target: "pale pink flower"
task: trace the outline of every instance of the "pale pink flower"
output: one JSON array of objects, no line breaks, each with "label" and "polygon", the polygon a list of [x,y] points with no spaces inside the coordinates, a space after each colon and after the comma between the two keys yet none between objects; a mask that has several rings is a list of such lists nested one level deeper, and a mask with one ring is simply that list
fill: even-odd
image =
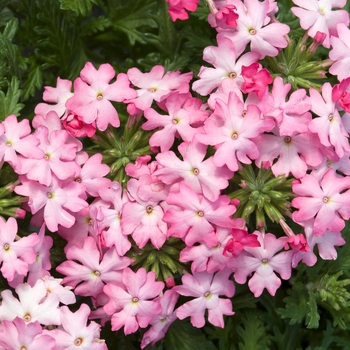
[{"label": "pale pink flower", "polygon": [[96,121],[98,129],[104,131],[110,123],[113,127],[119,127],[120,121],[116,110],[110,101],[122,102],[126,99],[133,98],[136,94],[134,90],[130,87],[130,83],[126,74],[122,73],[118,74],[115,82],[109,84],[116,74],[113,68],[110,64],[102,64],[97,71],[91,62],[87,62],[80,74],[81,77],[74,80],[74,95],[66,103],[67,108],[76,114],[82,116],[85,123],[90,124]]},{"label": "pale pink flower", "polygon": [[228,268],[223,270],[218,272],[214,275],[207,272],[194,272],[193,275],[189,274],[185,274],[182,278],[182,285],[173,287],[173,290],[182,295],[191,297],[195,297],[195,299],[185,303],[176,309],[176,316],[181,320],[187,317],[190,317],[191,324],[195,327],[200,328],[205,325],[205,319],[204,315],[206,310],[208,310],[208,321],[215,326],[224,328],[224,324],[223,315],[233,315],[231,300],[227,299],[219,298],[220,294],[230,298],[234,295],[235,289],[233,282],[229,279],[231,272]]},{"label": "pale pink flower", "polygon": [[202,66],[198,75],[200,79],[194,82],[192,85],[193,90],[204,96],[208,94],[214,89],[220,86],[225,79],[233,79],[240,88],[244,80],[241,73],[242,66],[247,66],[258,60],[260,54],[249,52],[238,58],[239,54],[237,51],[236,47],[228,38],[218,36],[218,47],[210,46],[205,48],[203,54],[203,60],[214,66],[214,68]]},{"label": "pale pink flower", "polygon": [[338,23],[342,23],[347,26],[349,25],[349,15],[346,10],[333,11],[332,8],[340,8],[345,6],[347,0],[310,0],[306,1],[300,0],[293,0],[293,3],[300,7],[292,7],[291,10],[300,20],[300,26],[304,29],[308,31],[308,35],[313,38],[316,36],[317,32],[321,32],[326,34],[326,38],[323,42],[323,47],[330,48],[330,36],[337,36],[337,31],[336,27]]},{"label": "pale pink flower", "polygon": [[337,27],[338,37],[334,36],[331,37],[332,50],[328,53],[331,60],[336,61],[329,69],[329,73],[337,76],[339,81],[341,81],[349,77],[350,77],[350,31],[347,24],[339,23]]},{"label": "pale pink flower", "polygon": [[38,321],[27,324],[22,318],[16,317],[12,322],[7,320],[2,320],[0,336],[0,349],[9,350],[25,349],[26,350],[55,350],[55,339],[47,334],[43,334],[43,329]]},{"label": "pale pink flower", "polygon": [[159,340],[163,338],[169,327],[177,318],[174,309],[179,296],[173,289],[167,291],[161,296],[154,299],[159,302],[163,311],[158,315],[154,315],[150,323],[151,327],[144,333],[141,344],[142,349],[149,344],[153,345]]},{"label": "pale pink flower", "polygon": [[72,87],[72,83],[70,80],[62,79],[59,76],[57,79],[56,87],[46,86],[44,90],[43,96],[43,100],[47,102],[55,103],[56,104],[40,103],[36,106],[34,110],[35,114],[42,115],[44,118],[51,110],[57,113],[59,117],[61,117],[66,114],[67,108],[66,110],[65,104],[68,99],[74,95],[71,91]]},{"label": "pale pink flower", "polygon": [[168,204],[177,206],[179,210],[171,208],[166,211],[162,221],[169,223],[168,236],[172,236],[182,238],[188,246],[192,246],[195,242],[205,243],[208,247],[212,247],[218,244],[218,239],[215,233],[215,226],[231,228],[235,226],[234,221],[230,218],[236,210],[236,206],[232,205],[228,196],[224,195],[219,196],[217,200],[212,202],[202,196],[197,194],[191,189],[182,183],[180,183],[178,192],[172,190],[166,199]]},{"label": "pale pink flower", "polygon": [[234,44],[238,53],[242,53],[250,42],[250,51],[258,53],[261,59],[267,56],[277,56],[279,49],[287,47],[288,43],[285,37],[289,32],[290,30],[289,26],[281,23],[267,23],[266,19],[269,8],[269,1],[260,2],[259,0],[246,0],[243,2],[238,1],[234,3],[237,7],[237,15],[238,13],[237,25],[234,31],[222,31],[219,33],[219,37],[228,37]]},{"label": "pale pink flower", "polygon": [[67,306],[61,307],[61,326],[53,330],[44,331],[56,340],[55,350],[107,350],[107,347],[104,341],[100,339],[100,325],[93,321],[92,320],[88,326],[87,324],[90,313],[90,309],[88,305],[82,303],[80,307],[75,313],[71,312]]},{"label": "pale pink flower", "polygon": [[202,143],[215,146],[216,150],[213,161],[216,166],[220,167],[226,165],[232,171],[237,171],[239,167],[239,162],[246,164],[250,164],[252,159],[257,159],[259,156],[259,151],[253,139],[261,134],[265,131],[270,131],[274,125],[274,120],[261,118],[260,112],[256,105],[249,104],[246,110],[243,103],[234,92],[231,92],[227,104],[220,100],[217,100],[214,115],[223,120],[223,125],[217,125],[214,120],[208,119],[203,128],[205,133],[196,135],[197,139]]},{"label": "pale pink flower", "polygon": [[283,248],[287,241],[287,237],[276,238],[273,234],[269,233],[262,235],[260,231],[255,231],[254,234],[257,235],[261,247],[244,247],[245,251],[236,258],[231,260],[229,264],[235,271],[234,276],[235,281],[240,284],[244,284],[248,276],[254,272],[253,277],[249,280],[248,285],[255,297],[259,297],[265,288],[266,288],[273,297],[281,284],[280,278],[276,275],[275,271],[279,274],[282,279],[287,280],[291,277],[291,264],[293,253],[292,251],[277,253]]},{"label": "pale pink flower", "polygon": [[213,156],[204,160],[208,147],[200,143],[194,138],[191,143],[182,143],[178,149],[183,158],[183,161],[179,159],[173,151],[159,153],[156,157],[158,162],[161,166],[155,171],[154,175],[158,177],[163,182],[170,185],[176,182],[182,181],[187,186],[199,194],[203,194],[208,200],[215,201],[219,197],[220,191],[228,186],[228,179],[232,178],[233,172],[226,167],[218,167],[214,165]]},{"label": "pale pink flower", "polygon": [[75,293],[84,296],[93,296],[95,297],[102,292],[104,285],[109,282],[112,283],[116,283],[121,282],[122,276],[122,269],[130,265],[130,259],[126,257],[119,257],[115,249],[111,248],[102,255],[98,249],[94,237],[86,237],[82,248],[71,246],[67,251],[66,255],[68,260],[60,264],[56,269],[60,273],[65,276],[61,284],[75,288]]},{"label": "pale pink flower", "polygon": [[108,315],[112,315],[112,330],[118,330],[124,326],[124,331],[125,335],[136,332],[139,327],[144,328],[152,321],[153,316],[161,313],[162,309],[159,301],[152,300],[160,294],[164,287],[164,282],[155,281],[155,273],[151,271],[147,273],[144,268],[140,268],[137,272],[133,272],[130,268],[123,269],[123,283],[117,286],[113,284],[109,283],[104,287],[104,291],[110,300],[103,308]]},{"label": "pale pink flower", "polygon": [[135,67],[128,70],[127,74],[133,86],[140,88],[136,92],[138,96],[127,101],[128,103],[132,103],[141,110],[151,107],[153,100],[160,102],[166,98],[170,94],[174,91],[178,91],[180,93],[189,93],[189,82],[192,78],[192,72],[180,74],[180,71],[172,72],[165,72],[164,66],[156,65],[147,73],[143,73]]},{"label": "pale pink flower", "polygon": [[29,284],[19,284],[15,289],[18,296],[19,300],[15,298],[10,290],[5,290],[1,292],[2,302],[0,306],[0,318],[3,320],[7,320],[11,321],[18,317],[22,318],[26,323],[38,321],[44,325],[60,325],[61,323],[59,305],[59,299],[57,295],[53,294],[48,294],[43,280],[39,279],[32,288]]},{"label": "pale pink flower", "polygon": [[20,173],[21,169],[21,163],[17,153],[21,154],[25,157],[38,159],[43,156],[43,151],[37,148],[40,140],[33,135],[31,135],[31,130],[28,119],[24,119],[19,122],[18,123],[16,115],[12,114],[5,119],[0,125],[0,162],[3,161],[9,162],[10,164],[17,173]]},{"label": "pale pink flower", "polygon": [[0,270],[3,276],[10,282],[14,279],[16,273],[19,275],[24,276],[28,273],[29,265],[34,263],[36,258],[36,253],[33,248],[39,243],[40,239],[37,234],[32,234],[15,241],[17,235],[18,227],[16,219],[10,217],[5,223],[4,218],[0,217],[0,262],[2,266]]},{"label": "pale pink flower", "polygon": [[292,189],[298,196],[292,200],[292,205],[299,210],[293,213],[293,219],[298,222],[303,222],[315,217],[313,232],[314,235],[319,236],[323,235],[326,229],[336,232],[342,230],[345,225],[344,220],[350,219],[350,176],[342,177],[336,176],[333,168],[329,169],[320,182],[312,175],[307,174],[297,183],[293,184]]}]

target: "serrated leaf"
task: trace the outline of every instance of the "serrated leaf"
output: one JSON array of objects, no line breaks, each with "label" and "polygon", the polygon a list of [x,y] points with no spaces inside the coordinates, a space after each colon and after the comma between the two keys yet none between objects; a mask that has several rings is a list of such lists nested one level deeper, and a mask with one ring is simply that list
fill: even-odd
[{"label": "serrated leaf", "polygon": [[12,77],[12,79],[8,87],[6,95],[3,91],[0,91],[0,121],[2,121],[10,115],[13,114],[19,115],[19,111],[25,106],[21,103],[18,103],[21,94],[21,90],[19,90],[19,81],[16,77]]},{"label": "serrated leaf", "polygon": [[217,350],[213,343],[211,341],[207,340],[203,332],[199,329],[194,327],[186,321],[182,321],[176,320],[170,327],[165,337],[166,349],[169,350]]},{"label": "serrated leaf", "polygon": [[92,5],[96,3],[95,0],[60,0],[61,5],[60,6],[61,9],[74,11],[76,14],[80,14],[84,16],[91,11],[92,7]]},{"label": "serrated leaf", "polygon": [[40,66],[37,66],[30,70],[28,77],[23,87],[23,100],[27,100],[30,96],[34,96],[36,90],[41,88],[43,84],[43,80],[42,71]]},{"label": "serrated leaf", "polygon": [[133,0],[132,4],[118,6],[115,10],[111,15],[111,20],[113,24],[114,29],[124,32],[126,34],[131,45],[133,45],[137,42],[144,44],[147,42],[144,39],[144,31],[139,30],[139,28],[144,27],[148,27],[155,28],[156,24],[154,20],[150,18],[149,14],[151,11],[156,9],[155,3],[153,1],[145,0]]},{"label": "serrated leaf", "polygon": [[265,349],[269,349],[268,342],[267,333],[263,323],[255,314],[247,313],[243,319],[243,326],[237,326],[237,332],[241,338],[242,342],[239,342],[239,349],[242,350],[255,349],[253,350]]},{"label": "serrated leaf", "polygon": [[307,304],[309,307],[309,311],[306,316],[307,329],[308,328],[318,328],[319,324],[320,316],[318,310],[316,299],[316,297],[313,292],[309,292],[309,300],[307,303]]}]

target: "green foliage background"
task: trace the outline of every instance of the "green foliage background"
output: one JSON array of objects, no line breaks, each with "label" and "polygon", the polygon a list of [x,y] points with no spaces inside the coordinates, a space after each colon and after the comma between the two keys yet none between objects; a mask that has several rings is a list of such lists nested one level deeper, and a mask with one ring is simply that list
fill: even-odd
[{"label": "green foliage background", "polygon": [[[0,0],[0,121],[13,113],[29,119],[33,118],[35,105],[41,101],[44,85],[55,86],[57,77],[75,79],[86,62],[90,61],[97,65],[108,62],[119,72],[125,72],[135,66],[147,72],[156,64],[164,65],[167,70],[193,71],[196,76],[202,63],[202,52],[207,45],[215,45],[215,32],[207,23],[208,8],[202,0],[197,11],[186,21],[173,23],[167,13],[167,4],[163,0]],[[274,298],[265,292],[260,298],[255,298],[246,286],[237,285],[236,295],[232,299],[235,315],[226,319],[225,329],[208,326],[203,329],[193,328],[188,320],[176,321],[170,328],[164,340],[155,345],[153,349],[184,350],[258,350],[271,349],[298,350],[350,349],[350,244],[339,249],[338,259],[334,261],[319,261],[314,267],[310,268],[302,264],[295,270],[291,279],[283,284]],[[108,323],[103,329],[102,338],[106,339],[109,349],[138,349],[142,334],[138,333],[125,337],[123,331],[111,332]],[[279,9],[278,18],[292,27],[291,36],[297,39],[304,34],[297,19],[290,13],[291,0],[278,1]],[[60,258],[58,237],[54,237],[56,241],[56,249],[52,253],[53,264],[57,264]],[[348,224],[343,233],[345,240],[349,241],[350,235]],[[320,59],[325,54],[320,50]]]}]

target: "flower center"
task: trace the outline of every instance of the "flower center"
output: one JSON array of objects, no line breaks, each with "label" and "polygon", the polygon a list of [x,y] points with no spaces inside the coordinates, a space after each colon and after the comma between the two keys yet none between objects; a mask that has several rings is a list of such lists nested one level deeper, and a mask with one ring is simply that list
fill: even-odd
[{"label": "flower center", "polygon": [[332,115],[331,113],[328,117],[329,121],[332,121],[334,117],[333,113]]},{"label": "flower center", "polygon": [[45,153],[44,158],[45,160],[49,160],[51,157],[52,156],[48,153]]},{"label": "flower center", "polygon": [[326,165],[329,169],[331,167],[332,163],[332,161],[331,160],[327,160],[326,163]]},{"label": "flower center", "polygon": [[198,168],[194,168],[192,171],[195,176],[198,176],[199,174],[199,169]]},{"label": "flower center", "polygon": [[78,177],[74,179],[75,182],[80,183],[82,182],[82,179],[79,177]]},{"label": "flower center", "polygon": [[246,116],[247,112],[247,110],[243,110],[242,114],[242,118],[244,118]]},{"label": "flower center", "polygon": [[205,292],[204,297],[208,299],[212,296],[211,292],[210,291],[206,291],[208,292]]},{"label": "flower center", "polygon": [[330,199],[328,198],[330,197],[324,197],[323,200],[324,203],[328,203]]},{"label": "flower center", "polygon": [[7,251],[10,249],[10,245],[7,243],[5,243],[3,247],[4,250]]},{"label": "flower center", "polygon": [[137,303],[139,300],[139,298],[135,297],[132,298],[132,303]]},{"label": "flower center", "polygon": [[318,12],[322,15],[324,16],[326,13],[325,9],[321,8],[319,8]]},{"label": "flower center", "polygon": [[27,347],[25,346],[21,346],[20,350],[27,350]]},{"label": "flower center", "polygon": [[47,196],[49,199],[53,198],[53,193],[51,192],[47,192]]},{"label": "flower center", "polygon": [[238,134],[236,131],[232,133],[231,138],[234,140],[238,139]]},{"label": "flower center", "polygon": [[98,101],[99,100],[102,100],[103,99],[103,95],[100,91],[100,93],[98,93],[96,97]]},{"label": "flower center", "polygon": [[8,140],[6,143],[7,146],[10,147],[12,146],[12,142]]},{"label": "flower center", "polygon": [[23,317],[24,321],[26,322],[30,322],[31,320],[31,315],[28,313],[26,313]]},{"label": "flower center", "polygon": [[268,259],[264,258],[263,260],[262,258],[262,263],[264,264],[268,263]]},{"label": "flower center", "polygon": [[83,342],[83,339],[81,338],[76,338],[74,341],[74,345],[76,346],[80,346]]},{"label": "flower center", "polygon": [[153,209],[154,208],[150,205],[149,204],[146,208],[146,212],[148,213],[152,213]]},{"label": "flower center", "polygon": [[93,271],[94,275],[98,277],[102,276],[101,275],[101,274],[98,270],[94,270],[96,271]]},{"label": "flower center", "polygon": [[284,139],[284,142],[288,144],[289,143],[291,142],[292,138],[290,136],[286,136]]},{"label": "flower center", "polygon": [[252,28],[250,29],[249,30],[249,34],[254,35],[258,32],[253,28]]},{"label": "flower center", "polygon": [[155,87],[152,87],[148,88],[148,91],[152,93],[156,92],[157,90],[157,88]]},{"label": "flower center", "polygon": [[204,216],[204,212],[202,211],[198,211],[197,214],[199,217],[203,217]]},{"label": "flower center", "polygon": [[229,78],[234,79],[238,76],[237,75],[235,72],[230,72],[228,75]]}]

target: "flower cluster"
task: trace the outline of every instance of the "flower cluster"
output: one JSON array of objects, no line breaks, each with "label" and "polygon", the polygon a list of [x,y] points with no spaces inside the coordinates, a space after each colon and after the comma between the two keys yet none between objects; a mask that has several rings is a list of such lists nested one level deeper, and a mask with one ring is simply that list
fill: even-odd
[{"label": "flower cluster", "polygon": [[[58,78],[56,87],[46,87],[42,102],[36,106],[31,128],[29,121],[10,114],[0,125],[0,159],[17,173],[18,181],[0,193],[0,197],[16,194],[7,206],[23,217],[26,209],[31,223],[39,232],[20,237],[15,218],[0,219],[0,271],[18,297],[9,290],[2,291],[0,309],[0,349],[107,349],[100,337],[100,325],[91,319],[98,320],[103,325],[110,320],[113,332],[123,328],[126,335],[143,328],[142,348],[161,340],[173,320],[189,318],[194,327],[204,327],[206,320],[216,327],[224,327],[224,316],[234,315],[232,300],[236,284],[246,283],[256,298],[266,289],[273,296],[301,261],[310,267],[317,262],[316,247],[322,259],[334,259],[338,256],[334,247],[346,244],[340,233],[350,218],[350,124],[349,17],[346,11],[332,9],[345,6],[345,1],[303,1],[295,0],[293,10],[306,34],[299,44],[288,37],[290,28],[275,18],[278,8],[276,1],[240,0],[207,0],[210,10],[209,23],[217,32],[217,45],[206,47],[203,54],[204,65],[193,83],[193,73],[168,72],[159,64],[145,74],[136,67],[118,75],[110,64],[103,64],[97,69],[88,61],[75,82]],[[64,278],[58,279],[51,275],[50,251],[56,234],[66,240],[65,259],[54,269]],[[196,11],[198,0],[168,0],[171,19],[188,19],[188,11]],[[328,61],[309,64],[318,45],[331,48]],[[83,303],[74,314],[66,305],[75,304],[76,296],[91,298],[91,306]],[[313,81],[325,77],[327,64],[331,74],[337,77],[340,84],[320,83]],[[294,59],[287,77],[279,64],[281,56]],[[122,130],[119,115],[126,110],[129,117]],[[268,226],[272,221],[281,228],[275,232]]]}]

